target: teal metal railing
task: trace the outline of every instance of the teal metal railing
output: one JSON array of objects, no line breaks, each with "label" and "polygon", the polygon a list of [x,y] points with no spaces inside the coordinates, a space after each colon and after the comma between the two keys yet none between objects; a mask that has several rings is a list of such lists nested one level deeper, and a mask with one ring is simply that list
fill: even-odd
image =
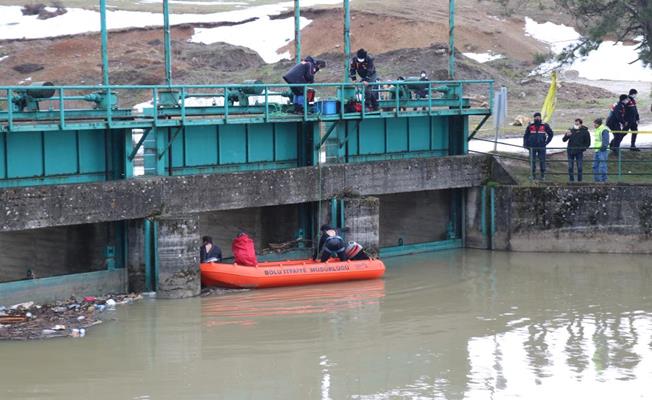
[{"label": "teal metal railing", "polygon": [[[275,84],[165,85],[152,86],[138,85],[84,86],[0,86],[0,119],[0,131],[40,131],[70,129],[121,128],[145,129],[155,127],[239,123],[259,123],[275,121],[298,120],[306,121],[381,118],[420,115],[486,115],[491,113],[493,80],[468,80],[464,81],[396,81],[373,84],[371,90],[366,90],[362,83],[321,83],[301,85]],[[128,108],[119,108],[118,96],[133,97],[137,94],[152,101],[141,113]],[[488,101],[483,105],[474,104],[464,96],[465,87],[470,86],[477,92],[484,92]],[[305,94],[296,108],[303,109],[301,113],[293,112],[290,88],[299,88]],[[370,110],[364,106],[369,94],[377,97],[379,110]],[[318,96],[316,104],[309,102],[309,91],[315,91]],[[47,97],[38,92],[45,89],[55,94]],[[325,106],[334,102],[337,106],[335,110],[326,110]],[[418,90],[425,91],[425,95],[416,96]],[[204,99],[205,105],[201,105],[200,99]]]},{"label": "teal metal railing", "polygon": [[[608,150],[607,169],[607,175],[612,181],[628,183],[649,182],[652,178],[652,147],[646,146],[638,146],[636,152],[631,151],[625,146],[618,151]],[[540,170],[539,160],[529,155],[527,149],[515,144],[485,139],[474,138],[473,140],[497,144],[511,148],[521,150],[521,153],[505,152],[492,153],[469,150],[469,152],[480,154],[489,154],[496,155],[510,163],[517,176],[524,176],[529,180],[534,180],[531,172],[534,166],[538,174]],[[581,150],[585,148],[554,147],[546,146],[546,170],[545,174],[549,181],[567,181],[569,176],[567,150]],[[583,181],[591,182],[593,178],[593,167],[595,151],[592,147],[584,150],[582,163],[583,171]],[[574,165],[574,176],[577,176],[577,166]]]}]

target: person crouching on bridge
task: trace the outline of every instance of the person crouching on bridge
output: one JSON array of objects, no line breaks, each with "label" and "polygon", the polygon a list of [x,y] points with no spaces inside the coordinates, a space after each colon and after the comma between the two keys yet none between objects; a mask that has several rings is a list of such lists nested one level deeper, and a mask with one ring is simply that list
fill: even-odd
[{"label": "person crouching on bridge", "polygon": [[[315,74],[322,68],[325,66],[325,62],[316,60],[309,56],[301,62],[292,67],[282,78],[289,84],[310,84],[314,83]],[[293,103],[295,107],[295,112],[300,113],[304,112],[304,87],[290,87],[293,94]],[[306,90],[305,94],[308,95],[308,90]]]},{"label": "person crouching on bridge", "polygon": [[357,51],[356,56],[351,59],[349,70],[350,79],[355,82],[358,74],[365,86],[365,105],[372,111],[378,111],[378,93],[373,90],[378,85],[370,85],[370,83],[375,83],[378,79],[376,70],[374,60],[367,52],[367,51],[361,48]]},{"label": "person crouching on bridge", "polygon": [[594,142],[593,147],[595,151],[593,167],[594,179],[595,182],[607,182],[607,164],[608,154],[607,147],[609,144],[610,130],[603,122],[602,118],[597,118],[594,122],[595,131],[594,132]]},{"label": "person crouching on bridge", "polygon": [[529,150],[532,176],[532,179],[536,179],[536,160],[539,160],[540,166],[541,180],[545,179],[546,161],[546,146],[549,144],[553,137],[553,131],[547,123],[543,123],[539,111],[533,114],[534,122],[530,123],[527,127],[523,138],[524,142],[523,146]]},{"label": "person crouching on bridge", "polygon": [[568,157],[568,167],[569,181],[574,182],[574,164],[577,164],[577,181],[582,182],[583,160],[583,153],[590,147],[591,141],[590,134],[588,128],[583,125],[583,121],[579,118],[574,121],[575,125],[566,132],[562,140],[565,142],[568,141],[567,153]]}]

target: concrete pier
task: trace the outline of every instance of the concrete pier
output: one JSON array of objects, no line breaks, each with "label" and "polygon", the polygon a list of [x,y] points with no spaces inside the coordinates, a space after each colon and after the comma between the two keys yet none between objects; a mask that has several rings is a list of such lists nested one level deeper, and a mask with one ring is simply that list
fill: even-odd
[{"label": "concrete pier", "polygon": [[158,237],[157,244],[158,250],[157,293],[157,298],[168,298],[172,299],[196,296],[200,293],[199,248],[200,244],[199,223],[199,216],[168,217],[158,220]]},{"label": "concrete pier", "polygon": [[145,248],[144,219],[132,220],[127,222],[127,261],[128,286],[130,292],[142,292],[146,290],[145,254],[144,250]]},{"label": "concrete pier", "polygon": [[379,255],[379,249],[380,202],[377,197],[365,197],[363,198],[350,198],[344,199],[344,211],[346,226],[350,230],[345,234],[348,241],[355,241],[362,245],[367,253],[371,255]]}]

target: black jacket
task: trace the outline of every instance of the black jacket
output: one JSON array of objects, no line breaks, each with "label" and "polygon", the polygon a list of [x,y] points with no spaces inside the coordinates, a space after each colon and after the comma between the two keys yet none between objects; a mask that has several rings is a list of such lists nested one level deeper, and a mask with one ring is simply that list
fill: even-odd
[{"label": "black jacket", "polygon": [[356,80],[356,74],[359,75],[362,81],[370,82],[374,82],[377,80],[377,76],[376,69],[374,63],[374,59],[368,55],[362,62],[358,61],[357,57],[352,57],[350,64],[349,73],[352,80]]},{"label": "black jacket", "polygon": [[304,61],[292,67],[283,77],[286,82],[292,84],[301,84],[314,83],[314,77],[316,72],[317,72],[315,64],[311,57],[307,57]]},{"label": "black jacket", "polygon": [[626,108],[625,104],[620,101],[614,105],[613,109],[609,115],[606,125],[613,131],[618,131],[624,128],[626,123],[625,114],[625,108]]},{"label": "black jacket", "polygon": [[204,262],[208,259],[214,258],[221,262],[222,258],[222,254],[221,249],[217,246],[213,244],[211,250],[207,253],[205,246],[201,246],[200,251],[200,262]]},{"label": "black jacket", "polygon": [[527,126],[523,139],[524,139],[523,147],[530,149],[531,148],[542,148],[546,146],[552,140],[553,136],[553,132],[549,125],[546,123],[541,122],[540,124],[532,123]]},{"label": "black jacket", "polygon": [[625,108],[625,121],[632,127],[637,125],[640,119],[640,117],[637,109],[637,105],[635,99],[630,96],[629,98],[629,102]]},{"label": "black jacket", "polygon": [[565,142],[568,141],[568,154],[574,154],[581,153],[590,147],[591,139],[589,131],[586,126],[582,126],[578,129],[572,128],[570,129],[571,135],[569,136],[565,136],[561,139]]}]

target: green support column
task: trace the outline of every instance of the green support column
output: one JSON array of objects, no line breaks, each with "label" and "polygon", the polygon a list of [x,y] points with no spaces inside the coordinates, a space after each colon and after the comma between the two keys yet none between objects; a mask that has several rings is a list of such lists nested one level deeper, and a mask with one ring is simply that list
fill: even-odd
[{"label": "green support column", "polygon": [[108,37],[106,19],[106,0],[100,0],[100,6],[101,28],[101,52],[102,64],[103,80],[102,82],[104,86],[109,86],[109,77],[108,54]]},{"label": "green support column", "polygon": [[295,29],[295,55],[296,63],[301,63],[301,39],[300,16],[300,0],[295,0],[294,3],[295,3],[294,8],[295,6],[294,12],[295,11],[294,15]]},{"label": "green support column", "polygon": [[349,78],[348,72],[349,66],[348,61],[351,53],[350,46],[350,0],[344,0],[344,55],[344,82],[348,82]]},{"label": "green support column", "polygon": [[170,34],[169,11],[169,7],[168,0],[163,0],[164,27],[165,65],[165,70],[166,84],[170,85],[172,81],[171,73],[171,45]]},{"label": "green support column", "polygon": [[449,0],[449,79],[454,80],[455,78],[455,47],[454,38],[455,16],[455,0]]}]

